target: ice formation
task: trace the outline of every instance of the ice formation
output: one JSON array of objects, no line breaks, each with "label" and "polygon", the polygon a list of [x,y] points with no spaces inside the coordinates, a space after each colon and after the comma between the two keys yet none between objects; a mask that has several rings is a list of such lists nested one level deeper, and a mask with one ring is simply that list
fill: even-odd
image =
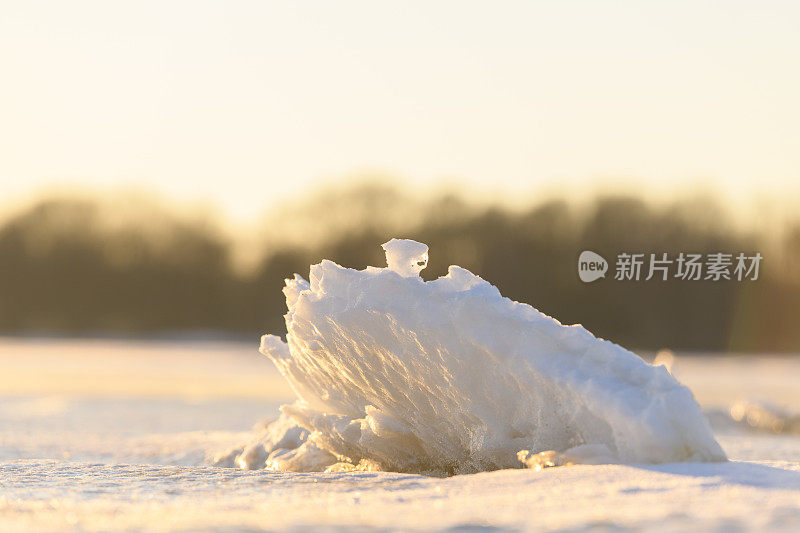
[{"label": "ice formation", "polygon": [[418,277],[421,271],[427,266],[428,256],[428,246],[422,243],[410,240],[402,239],[392,239],[381,246],[386,254],[387,268],[396,272],[404,277]]},{"label": "ice formation", "polygon": [[285,284],[287,343],[272,334],[262,337],[261,352],[271,358],[297,394],[297,402],[282,407],[282,416],[253,444],[230,458],[242,467],[300,471],[375,469],[445,475],[523,466],[540,467],[576,462],[662,463],[684,461],[721,461],[726,459],[691,393],[662,367],[653,367],[615,343],[596,338],[580,325],[566,326],[528,305],[503,297],[495,286],[459,266],[450,266],[447,275],[426,283],[417,275],[427,263],[428,246],[413,241],[394,239],[384,244],[389,268],[347,269],[327,260],[311,267],[308,281],[297,275]]}]

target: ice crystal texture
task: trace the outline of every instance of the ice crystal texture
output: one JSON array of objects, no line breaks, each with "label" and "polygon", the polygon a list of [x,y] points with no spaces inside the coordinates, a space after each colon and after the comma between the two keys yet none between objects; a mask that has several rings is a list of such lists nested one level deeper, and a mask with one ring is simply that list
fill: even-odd
[{"label": "ice crystal texture", "polygon": [[271,358],[297,394],[297,401],[282,408],[283,416],[262,438],[234,458],[240,467],[298,471],[374,469],[447,475],[523,466],[542,466],[535,456],[552,450],[558,463],[586,462],[660,463],[686,461],[720,461],[726,459],[689,389],[677,382],[663,367],[653,367],[628,350],[596,337],[579,325],[567,326],[529,306],[503,297],[495,286],[459,266],[450,266],[447,275],[426,283],[417,275],[427,263],[428,246],[414,241],[394,239],[385,244],[388,268],[348,269],[326,260],[311,267],[308,282],[298,275],[285,286],[287,342],[274,335],[263,336],[260,351]]}]

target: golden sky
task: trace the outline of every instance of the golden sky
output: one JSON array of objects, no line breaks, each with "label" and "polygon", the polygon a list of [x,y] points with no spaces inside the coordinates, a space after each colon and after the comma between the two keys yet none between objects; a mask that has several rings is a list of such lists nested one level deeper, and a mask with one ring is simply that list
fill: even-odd
[{"label": "golden sky", "polygon": [[598,179],[639,178],[655,193],[690,187],[699,181],[738,194],[797,195],[800,185],[800,2],[473,2],[469,1],[99,2],[26,1],[4,3],[0,26],[0,204],[56,186],[142,186],[174,199],[214,201],[235,217],[249,218],[278,201],[301,195],[319,183],[364,172],[390,173],[421,187],[444,180],[463,183],[468,189],[512,197],[553,182],[576,191]]}]

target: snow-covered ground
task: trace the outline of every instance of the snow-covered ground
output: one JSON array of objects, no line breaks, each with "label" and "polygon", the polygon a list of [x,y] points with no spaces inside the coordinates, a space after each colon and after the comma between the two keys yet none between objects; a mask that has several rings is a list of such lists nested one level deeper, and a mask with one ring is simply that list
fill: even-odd
[{"label": "snow-covered ground", "polygon": [[[229,343],[27,340],[0,339],[0,527],[3,531],[126,530],[276,530],[304,528],[414,530],[612,530],[642,527],[657,530],[797,530],[800,526],[800,436],[778,409],[762,430],[748,429],[746,410],[735,411],[746,422],[738,423],[728,415],[739,398],[756,398],[790,413],[800,407],[800,357],[677,355],[672,374],[691,388],[712,423],[713,433],[732,461],[726,463],[682,463],[662,465],[583,465],[537,470],[505,470],[444,478],[377,472],[315,473],[281,473],[210,467],[209,458],[252,437],[256,427],[277,416],[277,406],[295,398],[268,359],[257,354],[257,343]],[[758,404],[749,404],[752,424],[765,418]],[[776,427],[774,417],[788,422]]]}]

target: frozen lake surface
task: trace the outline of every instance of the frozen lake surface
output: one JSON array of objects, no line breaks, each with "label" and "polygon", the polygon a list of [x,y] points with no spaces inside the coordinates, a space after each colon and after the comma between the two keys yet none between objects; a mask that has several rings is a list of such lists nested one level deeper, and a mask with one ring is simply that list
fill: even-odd
[{"label": "frozen lake surface", "polygon": [[800,357],[678,356],[671,371],[695,392],[731,462],[698,464],[572,466],[543,470],[506,470],[445,478],[401,474],[357,472],[332,474],[252,472],[208,466],[210,456],[249,439],[253,427],[277,416],[277,407],[295,397],[267,358],[257,354],[257,343],[215,343],[34,340],[0,339],[0,522],[4,531],[125,530],[292,530],[306,528],[412,530],[612,530],[642,527],[657,530],[797,530],[800,525],[800,434],[757,431],[736,423],[727,415],[736,400],[753,397],[796,411],[800,403]]}]

